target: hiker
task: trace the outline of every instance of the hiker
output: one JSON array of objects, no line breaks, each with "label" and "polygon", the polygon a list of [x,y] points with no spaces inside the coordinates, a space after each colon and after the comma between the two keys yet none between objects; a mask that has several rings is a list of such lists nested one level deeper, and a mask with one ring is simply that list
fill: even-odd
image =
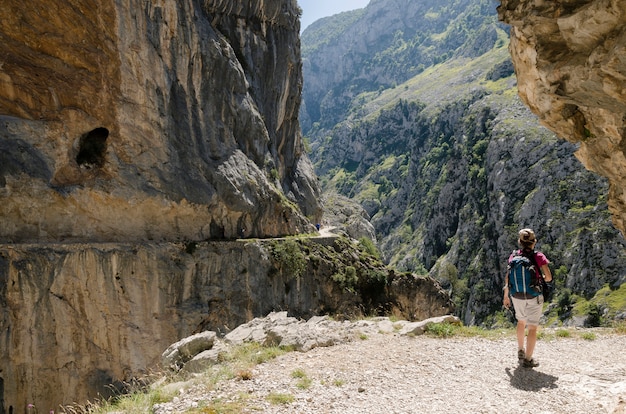
[{"label": "hiker", "polygon": [[[505,278],[503,304],[506,308],[510,308],[512,299],[517,321],[518,358],[524,367],[532,368],[540,365],[533,357],[537,336],[537,330],[542,313],[544,300],[542,292],[534,288],[535,284],[532,277],[526,277],[522,283],[513,273],[513,263],[522,262],[527,258],[526,265],[540,270],[540,274],[546,282],[552,281],[552,276],[548,265],[549,261],[542,252],[534,250],[537,240],[532,229],[526,228],[519,231],[519,244],[520,250],[513,251],[508,260],[508,269]],[[525,348],[524,341],[526,326],[528,330]]]}]

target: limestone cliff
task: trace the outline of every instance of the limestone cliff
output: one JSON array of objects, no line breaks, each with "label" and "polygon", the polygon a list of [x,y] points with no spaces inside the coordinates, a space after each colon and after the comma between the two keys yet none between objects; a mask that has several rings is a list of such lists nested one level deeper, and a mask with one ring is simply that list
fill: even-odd
[{"label": "limestone cliff", "polygon": [[[322,238],[309,241],[233,241],[190,243],[4,245],[0,245],[0,414],[34,403],[41,412],[63,405],[109,396],[108,384],[119,385],[156,368],[162,352],[173,342],[205,329],[224,333],[253,318],[277,310],[287,310],[292,316],[305,317],[326,313],[352,316],[360,310],[369,314],[381,309],[406,319],[419,320],[451,312],[450,296],[429,278],[415,278],[406,274],[388,274],[381,262],[364,259],[367,255],[347,239]],[[339,274],[351,266],[358,279],[347,285],[331,275]]]},{"label": "limestone cliff", "polygon": [[309,160],[304,156],[298,117],[302,79],[299,44],[299,8],[295,0],[234,2],[188,0],[183,2],[120,0],[65,0],[24,2],[7,0],[0,3],[0,141],[0,240],[7,242],[81,241],[201,240],[237,237],[244,228],[246,236],[270,236],[292,234],[310,228],[309,220],[320,215],[317,184]]},{"label": "limestone cliff", "polygon": [[419,319],[452,311],[449,296],[433,279],[389,274],[380,260],[372,260],[351,241],[319,238],[311,242],[287,240],[215,240],[286,235],[314,229],[310,221],[321,218],[317,181],[303,147],[298,118],[302,80],[298,19],[300,11],[295,0],[262,1],[190,0],[177,1],[87,0],[20,1],[2,0],[0,7],[0,323],[0,413],[21,412],[32,402],[40,412],[106,395],[108,384],[129,381],[152,368],[167,345],[202,329],[225,331],[274,310],[287,310],[294,316],[382,311]]},{"label": "limestone cliff", "polygon": [[502,0],[498,9],[500,19],[511,25],[511,41],[510,48],[517,76],[519,93],[524,102],[538,115],[542,123],[563,138],[580,145],[577,156],[587,168],[607,177],[610,183],[609,204],[615,226],[626,234],[626,90],[623,85],[626,79],[626,2],[619,0],[571,0],[558,2],[519,0]]}]

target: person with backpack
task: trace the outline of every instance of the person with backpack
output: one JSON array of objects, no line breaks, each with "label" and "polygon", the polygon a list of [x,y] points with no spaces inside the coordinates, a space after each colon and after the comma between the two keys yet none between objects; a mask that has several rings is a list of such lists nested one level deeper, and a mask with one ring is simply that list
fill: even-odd
[{"label": "person with backpack", "polygon": [[[518,358],[524,367],[532,368],[540,365],[533,357],[536,343],[539,321],[542,314],[544,301],[542,289],[543,281],[552,282],[552,275],[548,266],[550,262],[542,252],[534,250],[537,241],[533,229],[525,228],[519,231],[519,237],[518,241],[520,249],[512,252],[508,260],[507,272],[504,283],[503,292],[504,290],[503,305],[508,309],[513,304],[517,321]],[[528,328],[526,347],[524,347],[524,339],[526,332],[526,328]]]}]

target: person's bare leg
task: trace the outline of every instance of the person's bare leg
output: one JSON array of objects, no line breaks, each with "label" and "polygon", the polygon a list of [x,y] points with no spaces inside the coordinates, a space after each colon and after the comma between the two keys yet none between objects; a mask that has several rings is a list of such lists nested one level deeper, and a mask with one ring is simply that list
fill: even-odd
[{"label": "person's bare leg", "polygon": [[[517,332],[518,350],[525,350],[524,345],[525,329],[526,325],[525,321],[518,321],[517,326]],[[528,355],[528,352],[526,352],[526,355]]]},{"label": "person's bare leg", "polygon": [[530,325],[528,327],[527,343],[526,352],[526,359],[531,361],[537,339],[537,328],[539,327]]}]

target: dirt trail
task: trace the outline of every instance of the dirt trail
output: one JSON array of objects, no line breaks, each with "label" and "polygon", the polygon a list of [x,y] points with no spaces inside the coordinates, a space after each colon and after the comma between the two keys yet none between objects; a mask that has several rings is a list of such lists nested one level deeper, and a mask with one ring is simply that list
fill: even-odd
[{"label": "dirt trail", "polygon": [[[501,339],[409,337],[392,334],[376,333],[366,339],[326,348],[317,348],[305,353],[293,352],[256,367],[249,381],[233,380],[222,383],[217,390],[190,389],[182,392],[177,402],[157,407],[156,414],[180,412],[186,407],[200,407],[215,399],[239,401],[243,398],[247,408],[241,412],[274,414],[291,413],[309,414],[406,413],[555,413],[582,414],[597,413],[626,414],[626,337],[597,332],[595,340],[586,340],[579,337],[540,340],[535,355],[541,364],[538,368],[530,369],[519,367],[515,340],[513,336]],[[277,405],[269,402],[267,396],[274,394],[292,395],[295,399],[289,404]],[[306,388],[302,386],[301,378],[294,378],[294,372],[304,373],[310,383]]]}]

